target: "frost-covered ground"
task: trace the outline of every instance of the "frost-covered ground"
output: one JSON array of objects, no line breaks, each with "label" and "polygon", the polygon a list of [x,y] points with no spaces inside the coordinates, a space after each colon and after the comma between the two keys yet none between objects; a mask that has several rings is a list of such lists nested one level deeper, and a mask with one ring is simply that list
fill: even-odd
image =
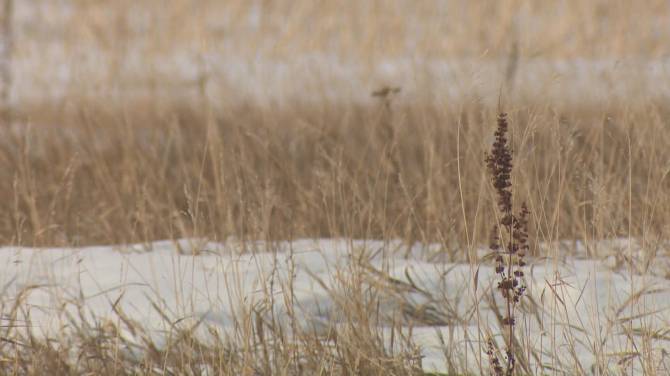
[{"label": "frost-covered ground", "polygon": [[[381,312],[403,325],[424,356],[423,367],[430,370],[446,370],[445,353],[460,361],[471,370],[478,370],[479,342],[485,334],[500,332],[489,299],[496,281],[493,269],[484,259],[485,251],[480,249],[477,263],[451,262],[441,259],[438,246],[415,246],[408,250],[400,242],[329,240],[304,240],[276,244],[228,242],[224,244],[192,240],[182,240],[124,247],[102,247],[37,249],[8,247],[0,249],[0,281],[4,291],[2,297],[9,305],[24,289],[28,293],[23,313],[36,333],[49,336],[66,331],[71,324],[67,314],[77,317],[77,307],[82,307],[86,316],[118,323],[113,306],[150,330],[159,343],[171,325],[160,316],[165,313],[172,322],[203,320],[201,327],[214,326],[224,334],[235,326],[235,317],[250,307],[273,315],[282,323],[289,319],[287,302],[281,297],[292,290],[294,314],[304,329],[323,334],[342,322],[348,276],[358,273],[364,276],[365,285],[380,292]],[[660,372],[670,366],[667,352],[670,347],[670,282],[666,276],[670,268],[661,250],[643,271],[648,251],[643,252],[636,242],[623,239],[597,243],[599,257],[586,257],[596,251],[579,243],[544,245],[548,257],[532,259],[527,274],[529,289],[527,311],[518,330],[527,332],[521,337],[540,354],[543,365],[591,373],[597,361],[616,370],[625,352],[649,352]],[[381,332],[390,331],[381,320]],[[268,296],[277,297],[271,304]],[[129,331],[124,336],[133,339]]]}]

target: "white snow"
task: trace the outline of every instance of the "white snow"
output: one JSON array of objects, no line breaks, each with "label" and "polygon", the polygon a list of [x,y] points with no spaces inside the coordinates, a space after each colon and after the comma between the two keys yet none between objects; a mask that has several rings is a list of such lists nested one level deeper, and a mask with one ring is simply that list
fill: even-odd
[{"label": "white snow", "polygon": [[[281,59],[261,55],[252,58],[215,52],[182,51],[148,57],[140,48],[127,51],[120,59],[98,52],[72,50],[54,45],[17,56],[13,64],[13,78],[12,99],[14,103],[49,100],[61,100],[73,95],[79,95],[128,101],[135,98],[158,97],[165,99],[200,100],[204,82],[205,94],[214,106],[233,105],[251,102],[260,105],[282,105],[296,101],[311,103],[371,103],[370,92],[386,85],[402,87],[400,98],[407,102],[433,100],[437,103],[461,103],[465,101],[481,101],[488,104],[496,103],[502,87],[506,85],[505,72],[507,61],[498,59],[388,59],[369,63],[326,54],[304,55]],[[607,60],[574,59],[562,61],[539,59],[527,59],[519,62],[512,90],[506,90],[506,98],[539,99],[556,105],[605,104],[620,100],[664,100],[669,97],[670,65],[669,61]],[[44,61],[55,62],[45,66]]]},{"label": "white snow", "polygon": [[[466,362],[470,370],[478,370],[479,333],[500,333],[487,299],[497,280],[491,265],[482,262],[475,265],[437,261],[433,256],[440,246],[414,246],[406,259],[400,242],[390,242],[337,239],[303,240],[273,244],[258,242],[244,245],[233,240],[223,243],[186,239],[122,247],[107,246],[38,249],[15,247],[0,248],[0,284],[5,308],[25,289],[29,287],[23,318],[30,314],[30,325],[36,333],[46,336],[69,330],[68,313],[76,317],[77,306],[81,306],[87,317],[120,322],[113,309],[114,304],[130,318],[149,328],[159,343],[172,324],[160,317],[154,305],[168,314],[171,321],[193,322],[202,319],[205,326],[214,326],[224,334],[235,326],[235,317],[251,307],[272,310],[279,322],[288,322],[289,311],[282,296],[292,285],[295,314],[304,328],[322,332],[342,323],[345,314],[340,303],[345,294],[346,280],[355,270],[366,276],[366,281],[381,292],[382,313],[401,318],[415,343],[422,348],[424,369],[446,371],[445,352]],[[527,269],[529,292],[525,301],[536,307],[538,315],[526,314],[517,330],[528,331],[531,346],[544,351],[543,364],[590,371],[599,355],[613,369],[617,369],[618,353],[631,349],[631,344],[623,331],[627,329],[657,331],[657,339],[651,341],[651,352],[661,367],[669,365],[664,352],[670,348],[670,338],[664,333],[670,325],[670,282],[665,278],[624,266],[620,267],[607,261],[611,257],[636,256],[631,247],[618,250],[616,245],[638,244],[624,240],[603,241],[612,252],[597,259],[588,259],[580,242],[570,255],[555,245],[545,245],[551,257],[533,259]],[[642,346],[641,336],[632,335],[637,347]],[[382,333],[392,330],[382,324]],[[502,301],[496,293],[495,298],[502,308]],[[277,297],[275,302],[268,301],[269,296]],[[574,359],[569,348],[576,349]],[[441,345],[440,335],[447,345]]]}]

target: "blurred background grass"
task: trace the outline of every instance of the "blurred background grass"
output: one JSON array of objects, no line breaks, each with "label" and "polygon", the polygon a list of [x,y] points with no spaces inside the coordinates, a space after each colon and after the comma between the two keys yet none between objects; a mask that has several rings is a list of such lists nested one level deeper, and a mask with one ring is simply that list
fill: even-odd
[{"label": "blurred background grass", "polygon": [[611,90],[624,77],[632,78],[625,84],[644,92],[646,83],[667,79],[663,63],[670,51],[665,38],[670,30],[669,8],[665,1],[568,1],[553,2],[511,1],[238,1],[185,0],[157,1],[34,0],[14,2],[14,101],[62,98],[84,95],[122,98],[180,96],[201,92],[202,86],[209,86],[209,95],[218,103],[240,102],[265,97],[334,96],[357,97],[359,90],[384,84],[402,85],[416,93],[431,89],[437,95],[451,92],[450,98],[458,98],[472,91],[485,96],[496,96],[504,78],[521,71],[517,83],[521,91],[533,89],[529,95],[556,90],[580,96],[571,87],[595,93]]},{"label": "blurred background grass", "polygon": [[[634,234],[656,242],[668,232],[668,184],[670,131],[667,122],[667,64],[670,11],[666,1],[579,1],[545,2],[519,1],[169,1],[14,1],[12,13],[11,95],[12,125],[4,127],[0,155],[0,205],[7,214],[0,221],[0,241],[24,245],[114,243],[192,236],[286,239],[296,237],[404,238],[407,242],[442,242],[447,250],[486,241],[492,198],[481,164],[499,108],[510,112],[522,197],[529,200],[540,240],[613,237]],[[388,85],[402,90],[388,97],[372,97],[370,93]]]}]

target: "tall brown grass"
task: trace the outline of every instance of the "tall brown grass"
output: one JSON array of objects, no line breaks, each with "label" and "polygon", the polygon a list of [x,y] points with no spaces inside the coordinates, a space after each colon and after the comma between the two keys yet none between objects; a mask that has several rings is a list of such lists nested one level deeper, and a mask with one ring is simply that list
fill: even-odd
[{"label": "tall brown grass", "polygon": [[[6,244],[55,245],[138,242],[191,236],[282,239],[309,237],[404,238],[408,242],[441,242],[449,252],[458,252],[468,232],[474,243],[485,244],[491,229],[481,202],[489,196],[482,158],[488,138],[487,127],[495,118],[495,111],[474,103],[456,108],[425,104],[406,105],[397,99],[391,111],[381,103],[370,106],[300,105],[276,109],[232,108],[204,115],[200,106],[172,105],[151,102],[124,104],[82,103],[62,109],[38,108],[24,113],[25,122],[4,130],[0,150],[0,204],[7,215],[0,219],[0,241]],[[583,238],[596,239],[630,235],[652,242],[667,237],[669,205],[667,185],[668,143],[667,108],[651,103],[638,107],[589,108],[560,111],[547,107],[518,107],[509,112],[515,126],[511,135],[518,168],[513,175],[520,199],[527,202],[542,241]]]},{"label": "tall brown grass", "polygon": [[[0,245],[40,246],[132,243],[189,237],[270,241],[314,237],[401,239],[407,248],[416,243],[440,243],[441,249],[427,258],[469,260],[474,269],[482,261],[472,257],[493,231],[489,203],[495,200],[483,158],[492,140],[490,130],[498,110],[477,94],[447,101],[417,76],[418,88],[382,91],[370,86],[364,93],[338,92],[338,100],[327,96],[330,76],[313,78],[302,99],[290,96],[274,102],[240,94],[230,82],[221,82],[207,68],[207,56],[265,57],[270,63],[310,54],[357,62],[366,76],[387,59],[502,61],[504,75],[515,169],[511,176],[516,200],[528,202],[536,256],[557,256],[554,240],[583,240],[591,257],[601,256],[598,239],[624,237],[639,239],[645,254],[642,266],[622,254],[616,260],[644,273],[669,237],[670,211],[670,111],[666,104],[629,83],[640,96],[590,101],[577,98],[558,104],[546,97],[513,96],[511,90],[536,82],[516,82],[529,59],[658,59],[668,54],[668,45],[660,36],[670,19],[665,1],[566,1],[559,3],[508,1],[387,2],[233,1],[72,1],[70,10],[39,0],[34,14],[20,11],[25,2],[15,2],[18,17],[13,22],[14,101],[11,123],[0,128],[0,231]],[[289,330],[272,316],[272,306],[242,306],[233,332],[226,337],[201,323],[181,322],[169,333],[167,345],[155,343],[148,331],[115,307],[116,321],[74,316],[59,338],[40,338],[22,315],[31,286],[0,307],[6,325],[0,326],[0,371],[9,374],[304,374],[422,374],[421,352],[400,327],[408,324],[379,308],[397,289],[418,290],[368,265],[355,264],[339,278],[340,290],[327,290],[342,316],[325,334],[296,328],[299,320],[289,312]],[[634,333],[630,318],[599,318],[610,329],[630,334],[630,353],[606,354],[594,339],[595,373],[606,374],[613,357],[625,367],[635,357],[648,374],[662,374],[654,349],[664,332]],[[528,371],[529,360],[550,359],[539,369],[580,375],[588,373],[576,359],[559,359],[564,349],[530,346],[531,339],[523,332],[505,344],[517,350],[518,372]],[[401,313],[422,325],[458,325],[468,321],[448,309],[460,296],[446,291],[430,299],[432,311],[403,302]],[[561,323],[557,318],[566,307],[560,291],[552,290],[544,300],[520,307],[554,336],[572,336],[560,326],[584,329],[584,323]],[[447,339],[440,337],[450,373],[488,371],[479,358],[479,369],[468,369],[468,355],[456,354]],[[186,83],[171,76],[182,56],[198,60],[197,71]],[[80,65],[65,82],[53,73],[75,61]],[[267,295],[268,302],[290,301],[295,288],[288,283],[281,296]],[[486,304],[486,287],[475,287],[476,304]],[[642,288],[623,305],[636,304],[646,292]],[[207,92],[220,84],[225,95],[219,98]],[[486,337],[489,323],[478,322],[479,336]],[[121,331],[133,332],[140,344],[128,341]],[[43,65],[22,67],[25,61],[41,61]],[[85,62],[91,50],[101,59]],[[144,59],[138,64],[126,64],[138,55]],[[55,97],[42,93],[58,87]],[[195,335],[204,329],[212,336]]]},{"label": "tall brown grass", "polygon": [[[197,237],[277,240],[304,237],[403,239],[406,245],[418,242],[442,244],[442,249],[429,257],[466,260],[466,250],[486,244],[494,222],[488,214],[496,193],[489,184],[484,158],[497,112],[476,103],[458,108],[403,104],[400,97],[368,107],[305,106],[272,109],[232,108],[222,111],[154,102],[124,104],[85,102],[66,108],[25,109],[16,116],[29,122],[2,129],[0,203],[7,215],[2,221],[2,241],[8,244],[43,245],[143,242],[164,238]],[[216,329],[188,321],[172,330],[168,347],[154,342],[149,332],[117,310],[115,323],[99,318],[73,317],[61,339],[51,341],[34,334],[22,315],[24,293],[4,307],[6,322],[2,353],[12,356],[2,365],[7,372],[38,374],[52,369],[61,374],[79,374],[105,367],[107,374],[173,372],[240,374],[421,374],[420,352],[402,331],[407,319],[388,318],[398,313],[379,311],[381,302],[398,289],[416,289],[411,280],[405,286],[382,271],[356,264],[340,275],[340,289],[327,290],[343,316],[327,335],[296,328],[298,318],[290,317],[288,325],[274,320],[269,307],[243,306],[233,336],[205,338],[195,329]],[[647,263],[655,258],[668,232],[667,143],[666,108],[651,104],[642,107],[573,108],[567,114],[548,107],[518,107],[510,112],[510,142],[515,154],[515,168],[510,177],[516,200],[528,202],[535,234],[532,249],[544,250],[538,256],[556,256],[552,240],[582,239],[593,257],[601,255],[597,240],[617,236],[641,239]],[[537,351],[523,329],[512,340],[519,372],[530,372],[530,364],[548,356],[552,364],[541,366],[581,374],[586,372],[576,360],[560,360],[556,347]],[[459,296],[444,290],[444,296],[430,297],[438,312],[405,304],[402,312],[416,324],[456,326],[467,320],[447,310]],[[553,291],[547,301],[520,304],[523,314],[566,336],[557,318],[566,307],[560,291]],[[449,369],[474,371],[463,364],[462,354],[450,354],[443,341]],[[607,371],[612,355],[628,365],[623,354],[600,354],[596,366]],[[290,301],[294,286],[287,284],[279,298],[268,295],[269,302]],[[648,354],[654,354],[655,334],[650,332],[641,341]],[[657,373],[655,354],[639,361],[652,374]],[[398,339],[391,347],[381,328],[389,325]],[[633,333],[625,322],[614,320],[607,325]],[[127,342],[121,330],[133,332],[141,344]],[[474,289],[475,298],[488,305],[486,292]],[[643,298],[646,292],[640,289],[625,305]],[[479,322],[481,334],[486,337],[489,323]],[[469,259],[474,266],[485,260]],[[506,314],[497,312],[502,324]]]}]

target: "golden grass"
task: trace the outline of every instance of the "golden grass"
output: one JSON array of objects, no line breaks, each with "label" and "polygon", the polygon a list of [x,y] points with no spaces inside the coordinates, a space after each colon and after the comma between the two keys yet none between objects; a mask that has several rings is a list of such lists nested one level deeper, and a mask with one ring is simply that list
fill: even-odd
[{"label": "golden grass", "polygon": [[[618,86],[623,78],[633,90],[623,95],[645,97],[646,83],[663,85],[665,75],[639,62],[660,62],[670,52],[663,36],[670,23],[666,3],[660,0],[641,3],[630,0],[567,1],[538,3],[525,1],[321,1],[223,1],[201,0],[91,1],[71,0],[63,2],[39,1],[15,2],[13,99],[17,102],[54,99],[69,101],[82,95],[129,98],[140,95],[174,98],[207,85],[216,102],[240,105],[257,100],[257,91],[271,98],[297,97],[314,99],[331,92],[332,85],[344,99],[377,89],[382,85],[403,86],[404,92],[421,96],[423,91],[470,93],[497,94],[501,82],[519,72],[518,93],[535,100],[539,95],[555,104],[566,99],[581,104],[583,91],[590,92],[589,86],[596,86],[595,95]],[[607,66],[605,73],[594,67],[588,77],[578,78],[582,69],[541,69],[541,65],[581,62]],[[444,78],[430,70],[447,62],[456,71]],[[384,73],[386,63],[406,68],[388,78]],[[527,62],[536,65],[526,77]],[[573,98],[561,97],[560,86]],[[594,84],[576,89],[585,80]],[[501,79],[489,71],[504,73]],[[409,90],[416,80],[418,90]]]},{"label": "golden grass", "polygon": [[[382,105],[350,99],[329,99],[321,93],[335,75],[295,81],[309,85],[302,100],[292,96],[279,104],[237,94],[236,86],[213,77],[196,62],[205,55],[268,59],[268,65],[297,55],[319,54],[354,61],[371,71],[388,58],[500,60],[512,76],[523,59],[621,58],[658,59],[669,52],[659,33],[670,20],[665,2],[608,1],[543,3],[516,1],[442,2],[325,2],[171,1],[72,1],[70,8],[43,1],[15,4],[13,59],[19,68],[24,61],[49,61],[43,69],[20,70],[13,83],[17,92],[17,128],[1,147],[0,199],[7,215],[0,221],[1,242],[28,245],[114,243],[200,235],[221,239],[229,236],[283,238],[306,236],[401,237],[408,241],[463,243],[467,229],[477,243],[488,233],[482,199],[487,197],[480,158],[485,148],[486,130],[498,109],[478,96],[449,101],[419,79],[410,96],[396,99],[391,115]],[[647,98],[642,89],[640,97],[590,103],[579,97],[567,105],[522,95],[510,103],[521,180],[542,239],[597,238],[627,234],[658,237],[667,231],[667,129],[664,105]],[[195,59],[196,78],[185,85],[160,68],[179,55]],[[76,66],[67,82],[52,76],[63,66]],[[56,97],[40,97],[42,90],[65,85]],[[226,88],[221,98],[206,94],[219,84]],[[143,64],[130,64],[139,55]]]},{"label": "golden grass", "polygon": [[[410,96],[370,97],[368,101],[326,97],[329,76],[313,82],[322,93],[305,89],[305,98],[267,103],[252,97],[237,98],[234,85],[220,102],[213,102],[206,88],[221,83],[200,73],[186,88],[159,68],[162,61],[182,53],[197,59],[207,54],[283,61],[297,55],[319,54],[356,61],[369,73],[388,58],[501,60],[510,70],[518,59],[660,59],[670,52],[662,36],[670,21],[666,1],[565,1],[558,3],[513,1],[443,2],[421,1],[269,2],[193,0],[157,1],[72,1],[72,12],[55,13],[52,2],[36,1],[43,11],[15,19],[15,61],[46,61],[43,76],[27,69],[14,84],[18,92],[50,87],[53,68],[94,51],[102,67],[84,63],[57,97],[30,101],[18,94],[13,125],[0,128],[0,236],[0,244],[40,246],[132,243],[188,237],[288,240],[305,237],[344,237],[442,244],[441,254],[460,261],[489,238],[494,198],[483,160],[499,108],[476,95],[449,102],[420,84]],[[528,203],[532,218],[532,247],[566,239],[584,240],[592,257],[600,254],[597,240],[615,237],[637,238],[648,252],[644,262],[653,263],[657,244],[666,240],[670,229],[670,110],[665,103],[645,96],[581,103],[581,98],[559,104],[545,98],[502,94],[509,115],[514,158],[515,197]],[[2,309],[9,324],[0,331],[0,370],[16,374],[81,374],[89,372],[112,374],[178,373],[183,374],[421,374],[419,349],[398,330],[400,323],[379,315],[380,300],[398,284],[382,272],[360,267],[341,278],[347,299],[332,292],[344,322],[325,339],[310,331],[288,333],[257,307],[244,307],[232,338],[204,341],[191,326],[176,327],[167,347],[155,344],[146,331],[118,310],[116,323],[73,317],[70,334],[48,341],[21,327],[23,293]],[[624,367],[635,357],[648,374],[660,374],[654,346],[663,333],[643,333],[638,353],[605,354],[597,341],[592,345],[601,371],[609,368],[613,357]],[[557,318],[566,307],[558,290],[524,307],[525,314],[541,322],[553,336],[565,334]],[[552,367],[577,374],[588,373],[570,360],[558,359],[550,342],[541,354],[529,350],[532,340],[521,333],[518,358],[523,370],[531,360],[548,356]],[[409,307],[404,311],[433,325],[436,321],[462,322],[451,314],[426,319],[423,307]],[[449,370],[470,372],[461,354],[451,354],[444,344]],[[399,339],[391,351],[378,324],[388,324]],[[146,70],[133,70],[124,65],[128,56],[146,58]],[[608,322],[608,330],[645,331],[614,319]],[[120,329],[137,332],[142,344],[126,343]],[[449,292],[431,302],[437,307],[450,307],[453,297]],[[287,285],[280,299],[290,300],[294,288]],[[540,256],[556,256],[556,246]],[[486,291],[475,297],[486,301]],[[474,269],[480,260],[469,259]]]},{"label": "golden grass", "polygon": [[[243,240],[277,240],[303,237],[400,238],[408,245],[418,242],[443,244],[439,257],[466,260],[466,251],[489,241],[494,194],[485,171],[484,152],[490,148],[497,110],[478,103],[456,107],[404,103],[398,98],[370,106],[298,103],[272,109],[251,106],[212,110],[206,103],[172,103],[155,100],[126,103],[84,101],[62,108],[48,105],[16,111],[17,125],[4,129],[0,151],[0,205],[7,214],[0,223],[0,234],[4,244],[33,245],[113,244],[197,236],[221,240],[231,236]],[[328,290],[342,317],[328,336],[307,330],[294,330],[298,319],[289,316],[289,323],[275,322],[269,307],[290,302],[294,287],[288,282],[278,297],[268,293],[266,305],[243,306],[233,336],[204,338],[187,322],[172,329],[168,346],[155,343],[147,331],[118,310],[115,322],[75,317],[59,340],[47,341],[23,327],[21,317],[10,306],[3,308],[9,324],[4,335],[5,371],[32,374],[53,370],[61,374],[79,374],[106,367],[108,374],[175,372],[238,374],[421,374],[420,352],[400,327],[407,322],[379,309],[385,297],[397,295],[398,281],[364,265],[354,265],[339,275],[339,290]],[[667,184],[669,135],[665,106],[649,103],[643,106],[585,107],[559,111],[547,105],[509,108],[514,160],[515,199],[527,201],[532,214],[533,244],[571,238],[584,240],[593,256],[599,256],[598,239],[627,235],[642,240],[646,252],[667,238],[669,203]],[[614,358],[624,367],[635,362],[658,375],[657,333],[628,325],[626,320],[597,318],[607,323],[608,329],[626,332],[645,353],[604,354],[597,343],[592,344],[598,367],[610,369]],[[554,291],[541,301],[524,303],[522,316],[538,320],[554,338],[587,327],[588,323],[561,322],[561,314],[568,309],[561,291]],[[449,310],[460,294],[446,290],[430,299],[432,309],[403,304],[402,313],[417,325],[459,325],[468,320]],[[540,354],[521,328],[516,340],[521,371],[539,359],[567,372],[586,373],[577,359],[559,359],[551,341]],[[449,369],[478,373],[466,365],[462,354],[450,352],[447,338],[443,348]],[[141,344],[130,344],[118,330],[140,333]],[[381,322],[397,334],[396,344],[389,347],[389,335],[380,331]],[[486,285],[474,294],[484,304],[490,304]],[[478,329],[486,339],[489,323],[482,322]],[[540,256],[556,256],[554,246]],[[469,258],[473,268],[483,261]],[[23,307],[21,294],[14,304]],[[651,314],[641,307],[642,317]],[[290,335],[283,325],[293,326]]]},{"label": "golden grass", "polygon": [[[230,236],[253,239],[287,239],[307,237],[401,238],[409,242],[440,243],[455,252],[465,243],[466,231],[474,244],[486,243],[490,228],[490,197],[482,160],[496,112],[476,104],[455,108],[394,103],[390,111],[381,103],[372,106],[300,105],[276,110],[245,107],[203,114],[201,106],[169,105],[147,102],[115,106],[108,103],[82,103],[65,110],[35,110],[25,117],[34,121],[34,126],[19,125],[5,130],[0,148],[0,205],[7,214],[0,222],[0,238],[4,244],[38,245],[111,244],[196,236],[224,239]],[[638,108],[590,108],[561,112],[548,107],[521,107],[510,111],[519,197],[529,203],[539,240],[544,241],[581,238],[594,239],[631,235],[651,242],[668,236],[668,146],[670,139],[664,106],[649,104]]]},{"label": "golden grass", "polygon": [[633,55],[643,58],[663,57],[669,51],[662,35],[669,25],[667,4],[661,0],[652,0],[642,3],[632,0],[598,0],[586,2],[575,0],[541,3],[520,0],[442,1],[334,1],[282,0],[269,2],[257,1],[173,0],[168,3],[158,0],[133,1],[129,0],[107,1],[69,0],[70,9],[49,1],[36,1],[18,8],[28,7],[41,9],[18,19],[17,28],[26,28],[25,39],[46,36],[56,37],[75,50],[85,46],[118,52],[139,41],[147,55],[190,49],[224,50],[242,55],[262,53],[278,57],[326,51],[338,56],[372,59],[383,57],[484,57],[507,56],[511,44],[518,43],[521,57],[575,58],[619,57]]}]

